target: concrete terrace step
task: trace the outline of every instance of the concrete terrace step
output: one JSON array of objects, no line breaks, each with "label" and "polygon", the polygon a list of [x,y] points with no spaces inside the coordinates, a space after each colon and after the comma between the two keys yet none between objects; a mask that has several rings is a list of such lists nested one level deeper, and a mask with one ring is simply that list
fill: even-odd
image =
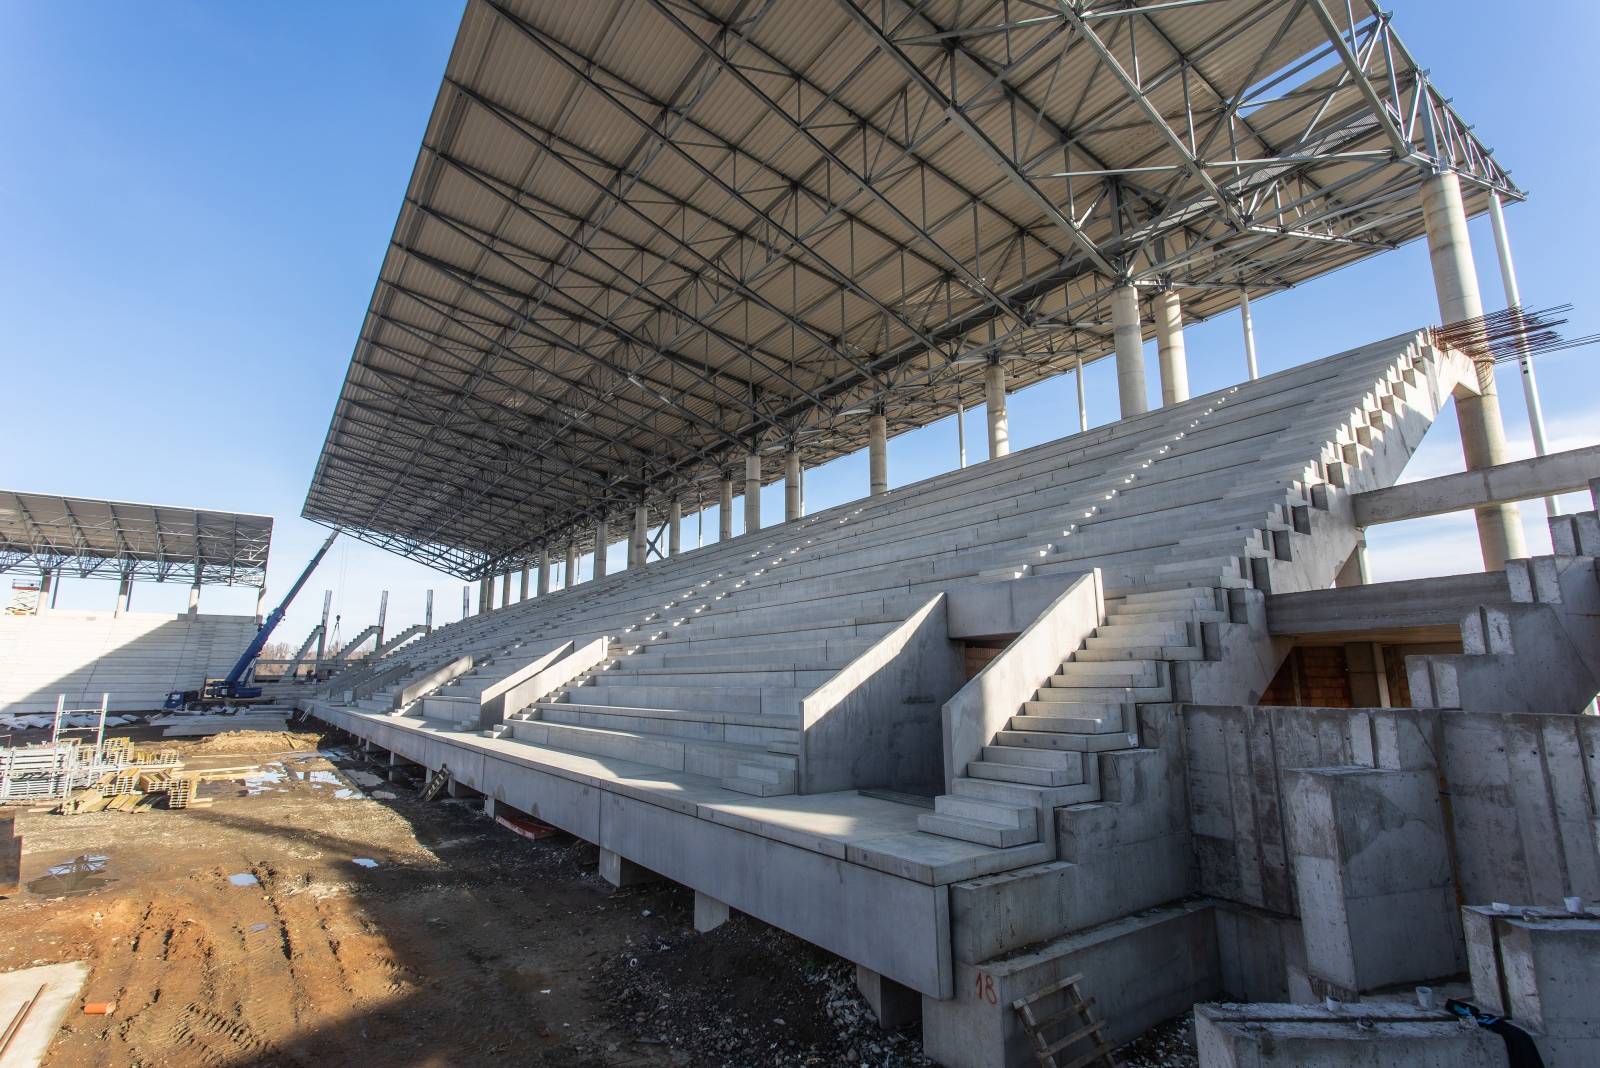
[{"label": "concrete terrace step", "polygon": [[[1091,735],[1123,733],[1126,719],[1121,709],[1105,714],[1072,714],[1074,706],[1064,705],[1058,713],[1046,705],[1042,706],[1030,701],[1021,715],[1010,717],[1009,729],[1015,731],[1042,731]],[[1043,710],[1036,711],[1036,706]]]},{"label": "concrete terrace step", "polygon": [[785,754],[770,753],[762,747],[535,721],[517,721],[510,724],[506,733],[514,740],[602,757],[612,757],[674,771],[683,771],[720,780],[741,777],[740,767],[764,765],[793,772],[796,758]]},{"label": "concrete terrace step", "polygon": [[1039,840],[1038,815],[1035,809],[1019,805],[1011,805],[952,795],[942,795],[935,799],[935,812],[919,814],[918,827],[927,832],[998,848],[1027,844]]}]

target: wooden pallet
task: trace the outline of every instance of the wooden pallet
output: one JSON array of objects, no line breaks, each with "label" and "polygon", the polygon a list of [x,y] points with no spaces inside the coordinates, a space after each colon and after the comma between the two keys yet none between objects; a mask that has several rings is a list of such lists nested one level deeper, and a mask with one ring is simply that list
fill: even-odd
[{"label": "wooden pallet", "polygon": [[[1035,1054],[1041,1068],[1083,1068],[1094,1065],[1116,1068],[1117,1062],[1112,1054],[1113,1047],[1102,1036],[1103,1022],[1096,1020],[1092,1012],[1093,998],[1084,998],[1078,988],[1082,975],[1072,975],[1012,1003],[1034,1045]],[[1038,1002],[1059,994],[1064,1006],[1040,1019],[1034,1012]]]}]

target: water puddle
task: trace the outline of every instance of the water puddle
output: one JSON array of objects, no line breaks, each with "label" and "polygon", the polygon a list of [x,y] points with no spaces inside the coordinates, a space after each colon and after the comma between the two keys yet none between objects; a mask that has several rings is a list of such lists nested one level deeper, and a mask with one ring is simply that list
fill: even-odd
[{"label": "water puddle", "polygon": [[106,874],[109,857],[105,855],[89,855],[85,854],[64,863],[51,866],[45,874],[27,883],[27,888],[31,893],[54,896],[87,893],[107,885],[115,880]]},{"label": "water puddle", "polygon": [[257,796],[280,789],[289,775],[281,763],[264,767],[258,771],[245,776],[242,781],[246,796]]},{"label": "water puddle", "polygon": [[357,865],[369,869],[379,867],[379,862],[370,858],[352,858],[352,862]]},{"label": "water puddle", "polygon": [[255,875],[247,872],[243,873],[232,874],[228,876],[228,881],[233,885],[237,887],[245,887],[259,885],[259,881]]}]

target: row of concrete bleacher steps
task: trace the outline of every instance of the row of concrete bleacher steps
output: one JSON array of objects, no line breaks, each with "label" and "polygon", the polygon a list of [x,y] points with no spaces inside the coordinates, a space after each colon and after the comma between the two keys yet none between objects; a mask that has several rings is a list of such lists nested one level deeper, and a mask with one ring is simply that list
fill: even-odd
[{"label": "row of concrete bleacher steps", "polygon": [[[511,713],[505,734],[528,742],[706,774],[753,793],[790,790],[800,699],[937,590],[960,582],[1035,571],[1105,569],[1113,607],[1119,595],[1248,584],[1252,557],[1280,553],[1308,499],[1317,459],[1338,446],[1336,430],[1372,397],[1374,381],[1398,378],[1397,344],[1390,342],[1029,450],[610,578],[482,615],[437,632],[400,652],[421,673],[464,651],[481,658],[473,673],[439,692],[467,698],[559,640],[609,633],[619,638],[616,658],[553,700]],[[1173,633],[1133,646],[1109,631],[1073,663],[1148,653],[1150,672],[1165,660],[1198,654]],[[1095,727],[1086,737],[1118,736],[1114,715],[1074,717]]]},{"label": "row of concrete bleacher steps", "polygon": [[256,632],[254,617],[209,614],[125,613],[48,610],[36,616],[0,616],[0,711],[14,713],[54,711],[59,696],[65,697],[67,708],[98,708],[102,694],[109,694],[109,707],[120,712],[160,709],[169,690],[198,688],[205,678],[226,675]]}]

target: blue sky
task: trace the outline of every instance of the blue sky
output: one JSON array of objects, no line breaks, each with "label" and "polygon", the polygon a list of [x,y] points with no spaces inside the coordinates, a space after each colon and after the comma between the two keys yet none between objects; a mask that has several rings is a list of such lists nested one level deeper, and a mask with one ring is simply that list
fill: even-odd
[{"label": "blue sky", "polygon": [[[322,536],[298,514],[454,36],[461,5],[443,0],[331,3],[86,3],[0,1],[0,121],[8,146],[0,183],[0,359],[6,385],[0,487],[265,513],[277,519],[268,594],[276,601]],[[1499,0],[1396,0],[1396,27],[1425,66],[1531,197],[1507,212],[1527,304],[1579,303],[1570,333],[1600,332],[1590,251],[1600,243],[1585,176],[1600,172],[1600,140],[1561,101],[1588,95],[1600,7],[1587,0],[1542,3],[1540,17],[1507,18]],[[1425,248],[1414,245],[1254,304],[1260,364],[1268,372],[1426,324],[1437,316]],[[346,637],[373,620],[380,590],[389,589],[391,628],[420,619],[425,589],[436,589],[436,623],[460,617],[461,582],[343,538],[277,637],[297,641],[314,623],[324,588],[333,589]],[[1469,517],[1448,517],[1373,532],[1375,578],[1474,570],[1479,565]],[[1553,448],[1600,441],[1595,349],[1548,357],[1538,367]],[[1225,316],[1188,329],[1191,386],[1197,395],[1244,377],[1237,317]],[[1034,445],[1075,426],[1074,383],[1069,375],[1012,396],[1012,447]],[[891,441],[890,480],[900,485],[956,465],[953,419]],[[865,456],[851,456],[807,474],[807,504],[813,511],[863,494],[867,481]],[[1452,416],[1437,423],[1408,475],[1442,474],[1462,467]],[[1515,456],[1532,454],[1517,376],[1502,374],[1502,402]],[[1503,306],[1487,219],[1472,224],[1486,308]],[[1108,360],[1086,372],[1091,424],[1115,417],[1115,389]],[[63,607],[109,608],[114,583],[68,580],[60,594]],[[140,584],[134,610],[181,610],[186,588]],[[204,609],[250,612],[253,592],[207,588]],[[968,413],[969,458],[983,458],[983,410]],[[1536,503],[1523,508],[1534,552],[1549,544]],[[762,513],[782,515],[782,484],[767,487]],[[686,516],[686,543],[694,544],[696,520]]]}]

